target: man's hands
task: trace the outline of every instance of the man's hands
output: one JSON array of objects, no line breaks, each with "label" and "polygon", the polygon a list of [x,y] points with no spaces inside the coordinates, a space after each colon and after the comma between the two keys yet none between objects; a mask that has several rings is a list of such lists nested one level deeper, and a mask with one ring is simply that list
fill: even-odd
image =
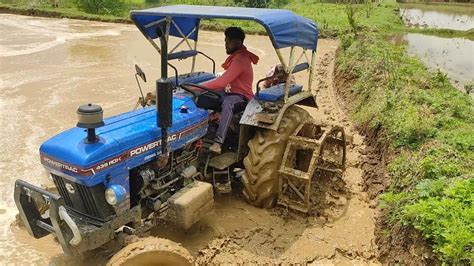
[{"label": "man's hands", "polygon": [[229,84],[227,84],[224,90],[225,90],[226,93],[231,93],[231,85]]}]

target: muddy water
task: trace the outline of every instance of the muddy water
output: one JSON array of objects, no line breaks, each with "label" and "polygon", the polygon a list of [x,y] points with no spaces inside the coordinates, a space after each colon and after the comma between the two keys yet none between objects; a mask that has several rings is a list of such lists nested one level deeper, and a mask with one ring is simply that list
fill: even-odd
[{"label": "muddy water", "polygon": [[[26,232],[11,225],[17,212],[13,199],[13,182],[20,178],[39,185],[52,183],[39,163],[38,148],[47,138],[76,125],[76,106],[90,102],[99,104],[104,108],[105,116],[111,116],[132,109],[139,95],[133,75],[135,62],[148,74],[148,80],[157,79],[159,72],[159,56],[133,26],[61,19],[49,19],[0,14],[0,104],[1,108],[0,143],[1,162],[0,167],[0,261],[5,264],[20,265],[45,265],[62,251],[50,236],[39,240],[32,239]],[[203,222],[196,232],[185,234],[166,229],[157,229],[156,234],[181,242],[195,255],[201,254],[203,261],[220,261],[235,262],[234,258],[245,261],[261,258],[265,260],[308,261],[327,263],[375,263],[373,208],[360,188],[361,171],[358,167],[361,155],[356,151],[349,160],[352,164],[344,177],[347,193],[331,188],[331,182],[322,182],[319,214],[314,217],[282,216],[278,210],[269,211],[254,208],[233,197],[218,198],[215,210]],[[261,57],[261,61],[254,71],[256,77],[263,77],[270,66],[278,61],[268,38],[261,36],[248,36],[246,42],[249,49]],[[200,48],[221,63],[225,58],[222,33],[201,32]],[[329,85],[332,71],[328,69],[338,43],[321,40],[318,46],[318,59],[322,59],[325,54],[330,56],[317,68],[326,69],[324,80]],[[340,120],[341,114],[332,116],[334,108],[332,102],[322,109],[324,113],[311,111],[314,116],[331,116],[333,120]],[[221,245],[220,256],[206,257],[213,247],[228,238],[233,240],[226,245]],[[210,70],[211,66],[206,60],[198,59],[198,70]],[[330,86],[325,85],[323,101],[330,101]],[[143,85],[144,91],[154,91],[153,81]],[[176,65],[181,69],[191,69],[185,62],[180,62]],[[360,137],[355,150],[364,148]],[[304,75],[298,75],[296,80],[304,80]]]},{"label": "muddy water", "polygon": [[[403,40],[408,43],[408,53],[419,57],[424,63],[428,67],[433,70],[439,69],[444,72],[447,73],[453,84],[462,91],[467,83],[474,81],[474,41],[463,38],[452,38],[438,37],[429,35],[409,33],[404,36]],[[403,4],[399,12],[407,26],[444,29],[450,29],[466,31],[474,28],[474,7],[468,6],[455,8],[454,6],[416,5],[419,8],[405,8]]]},{"label": "muddy water", "polygon": [[[466,30],[474,29],[474,12],[472,12],[473,7],[460,7],[458,11],[447,10],[430,5],[425,6],[421,5],[417,8],[405,8],[401,4],[400,14],[407,25],[418,27],[424,27],[441,29]],[[471,12],[465,12],[470,10],[471,8]]]},{"label": "muddy water", "polygon": [[461,88],[463,88],[466,83],[474,80],[474,41],[461,38],[445,38],[414,33],[410,33],[405,36],[405,39],[408,43],[408,53],[410,54],[419,56],[425,64],[427,66],[432,69],[439,69],[448,74],[454,84]]}]

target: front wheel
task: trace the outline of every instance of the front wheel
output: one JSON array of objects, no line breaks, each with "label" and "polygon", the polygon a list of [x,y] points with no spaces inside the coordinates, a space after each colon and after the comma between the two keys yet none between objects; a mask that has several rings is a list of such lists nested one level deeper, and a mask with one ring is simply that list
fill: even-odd
[{"label": "front wheel", "polygon": [[276,203],[278,195],[278,181],[279,171],[288,140],[290,136],[297,128],[302,123],[311,119],[307,111],[297,106],[291,106],[286,110],[276,131],[262,128],[258,129],[253,139],[249,141],[249,153],[244,159],[245,172],[242,178],[244,186],[243,194],[247,201],[251,204],[258,207],[267,208],[273,207]]},{"label": "front wheel", "polygon": [[184,266],[193,265],[194,259],[185,248],[175,242],[165,239],[153,237],[146,237],[138,240],[138,241],[128,245],[121,250],[112,257],[107,264],[107,266],[114,266],[118,265],[129,266],[149,266],[160,265],[167,266],[182,265]]}]

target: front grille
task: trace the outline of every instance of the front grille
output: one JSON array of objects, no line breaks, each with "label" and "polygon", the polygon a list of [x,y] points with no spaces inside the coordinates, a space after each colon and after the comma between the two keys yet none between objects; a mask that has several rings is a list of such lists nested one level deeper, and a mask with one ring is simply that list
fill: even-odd
[{"label": "front grille", "polygon": [[115,213],[113,207],[108,204],[105,199],[105,188],[103,184],[95,185],[97,186],[90,187],[64,179],[63,177],[51,173],[51,175],[55,184],[58,189],[59,193],[64,199],[66,205],[81,214],[104,222],[109,217]]},{"label": "front grille", "polygon": [[52,174],[53,180],[60,194],[64,199],[67,206],[73,207],[71,199],[68,192],[67,191],[64,180],[59,176]]},{"label": "front grille", "polygon": [[86,187],[82,185],[78,185],[77,187],[82,199],[83,199],[84,205],[88,213],[89,213],[95,217],[99,217],[100,215],[99,211],[93,200],[90,190]]}]

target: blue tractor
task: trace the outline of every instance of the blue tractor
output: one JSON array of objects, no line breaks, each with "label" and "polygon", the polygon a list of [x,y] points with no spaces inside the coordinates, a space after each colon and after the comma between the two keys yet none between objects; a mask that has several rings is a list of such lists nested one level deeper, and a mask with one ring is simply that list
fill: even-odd
[{"label": "blue tractor", "polygon": [[[198,221],[212,206],[215,193],[229,193],[234,184],[239,183],[245,199],[255,206],[267,208],[280,204],[302,212],[308,212],[310,205],[311,181],[317,172],[341,173],[344,169],[345,153],[345,137],[341,127],[315,124],[305,110],[297,105],[316,107],[316,100],[311,91],[318,35],[317,27],[312,21],[285,10],[206,6],[192,6],[178,5],[130,12],[132,21],[161,56],[161,76],[156,82],[156,96],[141,97],[142,108],[104,119],[102,107],[90,103],[79,107],[77,126],[52,137],[40,146],[41,162],[49,173],[57,189],[56,194],[21,180],[16,181],[14,195],[21,219],[29,233],[37,239],[53,233],[66,254],[79,255],[97,248],[114,239],[119,231],[135,232],[143,225],[143,219],[154,214],[164,214],[170,220],[186,229]],[[214,138],[217,126],[214,114],[220,112],[221,96],[199,84],[216,77],[214,60],[198,49],[200,19],[231,19],[256,21],[265,28],[288,78],[286,82],[263,90],[257,85],[255,98],[234,112],[234,123],[224,144],[224,152],[220,155],[211,154],[207,149]],[[290,75],[302,71],[309,71],[308,88],[290,82]],[[195,71],[195,58],[202,55],[209,60],[212,72]],[[179,73],[172,60],[190,60],[191,73]],[[169,47],[169,37],[181,39],[175,47]],[[136,66],[136,76],[146,81],[146,75]],[[284,58],[282,49],[289,49],[289,58]],[[176,51],[184,45],[187,49]],[[172,68],[174,76],[168,74]],[[259,83],[270,77],[263,77]]]}]

